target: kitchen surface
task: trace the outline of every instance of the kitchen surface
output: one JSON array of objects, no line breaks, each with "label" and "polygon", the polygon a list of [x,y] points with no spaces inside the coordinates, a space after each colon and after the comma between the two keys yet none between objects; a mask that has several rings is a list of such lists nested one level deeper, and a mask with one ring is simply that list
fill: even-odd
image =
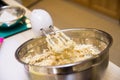
[{"label": "kitchen surface", "polygon": [[[43,9],[49,12],[52,17],[53,21],[53,23],[56,27],[60,29],[71,28],[82,28],[80,27],[87,28],[94,28],[102,30],[110,34],[113,38],[113,43],[110,49],[109,54],[109,64],[107,69],[104,75],[101,80],[119,80],[120,72],[120,53],[119,55],[120,49],[120,44],[119,46],[120,38],[119,36],[120,32],[120,27],[119,16],[117,19],[116,17],[111,15],[107,15],[107,13],[102,12],[102,13],[93,9],[86,7],[77,3],[72,0],[32,0],[28,1],[30,0],[2,0],[4,1],[9,5],[13,5],[13,4],[21,7],[25,9],[26,11],[25,17],[30,18],[30,13],[35,9]],[[29,40],[32,38],[36,37],[31,29],[31,27],[28,27],[30,28],[25,30],[18,33],[17,33],[4,39],[4,41],[0,49],[0,64],[2,64],[0,67],[0,80],[7,80],[11,79],[16,80],[21,80],[22,77],[22,80],[29,80],[28,77],[27,73],[23,65],[19,63],[16,59],[14,55],[16,50],[20,45]],[[114,0],[116,1],[118,0]]]}]

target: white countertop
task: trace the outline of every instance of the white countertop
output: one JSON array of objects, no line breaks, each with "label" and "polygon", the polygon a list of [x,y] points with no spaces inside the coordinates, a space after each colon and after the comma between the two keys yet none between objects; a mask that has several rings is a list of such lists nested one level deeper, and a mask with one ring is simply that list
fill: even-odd
[{"label": "white countertop", "polygon": [[[21,64],[16,60],[14,55],[16,50],[21,44],[30,39],[34,37],[34,35],[32,31],[30,30],[32,29],[25,31],[21,33],[15,35],[5,39],[5,40],[1,48],[0,49],[0,80],[29,80],[26,73],[24,69],[24,66]],[[102,79],[103,80],[120,80],[120,68],[110,61],[109,60],[109,64],[104,76]],[[30,11],[26,8],[18,3],[17,3],[13,0],[3,0],[6,2],[10,5],[14,5],[12,4],[23,7],[26,11],[26,16],[29,17]]]}]

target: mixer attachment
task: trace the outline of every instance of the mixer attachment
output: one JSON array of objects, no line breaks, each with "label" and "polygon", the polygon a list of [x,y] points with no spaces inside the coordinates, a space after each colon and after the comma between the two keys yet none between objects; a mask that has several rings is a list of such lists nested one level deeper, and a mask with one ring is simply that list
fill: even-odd
[{"label": "mixer attachment", "polygon": [[49,29],[54,33],[52,34],[47,34],[46,32],[43,28],[41,29],[40,29],[45,36],[46,36],[46,40],[48,44],[48,48],[53,51],[57,53],[60,53],[68,49],[74,48],[75,44],[76,43],[72,40],[61,31],[57,32],[54,28],[53,26],[49,26]]}]

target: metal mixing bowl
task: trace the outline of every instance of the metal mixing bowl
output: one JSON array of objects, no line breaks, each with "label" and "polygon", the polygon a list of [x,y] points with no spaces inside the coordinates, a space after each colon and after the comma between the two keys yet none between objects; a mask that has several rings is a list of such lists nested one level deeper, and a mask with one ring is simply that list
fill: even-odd
[{"label": "metal mixing bowl", "polygon": [[[4,12],[9,13],[9,14],[14,16],[17,17],[11,20],[6,21],[8,20],[5,21],[2,21],[1,19],[0,24],[0,28],[6,28],[4,29],[14,27],[16,24],[20,22],[22,18],[25,14],[25,10],[23,8],[16,6],[4,6],[0,8],[0,16],[4,14]],[[6,18],[9,18],[11,16],[6,15]],[[5,19],[4,18],[4,20],[5,20]]]},{"label": "metal mixing bowl", "polygon": [[[19,62],[24,64],[30,76],[30,79],[33,80],[100,80],[100,79],[106,68],[108,64],[109,60],[109,49],[112,43],[112,37],[107,33],[103,31],[95,29],[87,28],[81,28],[77,29],[70,29],[60,30],[62,31],[68,36],[76,42],[76,43],[81,44],[91,44],[97,47],[100,51],[99,55],[95,57],[82,61],[76,62],[74,63],[57,66],[39,66],[31,65],[22,61],[22,59],[26,54],[28,55],[32,53],[39,54],[41,53],[43,49],[47,48],[47,46],[44,37],[43,37],[32,39],[26,42],[20,46],[17,50],[15,54],[16,58]],[[59,32],[58,30],[57,32]]]}]

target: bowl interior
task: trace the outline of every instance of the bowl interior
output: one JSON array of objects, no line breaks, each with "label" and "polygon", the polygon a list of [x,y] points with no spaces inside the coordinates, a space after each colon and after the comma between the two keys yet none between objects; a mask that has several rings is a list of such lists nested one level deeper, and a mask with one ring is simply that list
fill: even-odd
[{"label": "bowl interior", "polygon": [[[70,68],[74,66],[74,70],[76,71],[80,70],[78,71],[84,70],[90,67],[95,64],[101,62],[107,55],[108,57],[107,52],[108,52],[110,47],[112,43],[112,37],[108,34],[105,32],[99,30],[93,29],[89,29],[81,28],[79,29],[68,29],[62,30],[64,33],[77,43],[80,44],[91,44],[97,47],[100,51],[100,56],[96,57],[98,58],[82,61],[83,62],[78,62],[70,64],[63,65],[57,66],[41,66],[31,65],[27,63],[23,60],[23,57],[30,55],[33,56],[37,54],[42,54],[43,50],[46,49],[47,49],[47,43],[44,36],[39,38],[32,39],[26,42],[18,48],[15,54],[16,57],[18,61],[30,67],[32,67],[33,70],[37,72],[46,73],[50,73],[48,72],[54,69],[56,69],[57,73],[67,73],[67,71],[71,71],[69,70],[66,71],[66,69],[72,69]],[[57,32],[59,32],[58,30]],[[95,62],[97,63],[94,63]]]},{"label": "bowl interior", "polygon": [[[104,32],[96,30],[97,29],[65,29],[67,30],[63,30],[63,32],[78,44],[91,44],[97,47],[101,52],[110,47],[112,42],[112,39],[110,35]],[[45,36],[42,37],[33,39],[27,42],[20,46],[17,52],[16,51],[16,56],[19,61],[25,63],[27,62],[22,61],[22,58],[25,56],[33,54],[31,55],[34,56],[36,54],[40,54],[42,53],[44,49],[48,49],[46,39],[45,41]],[[58,30],[57,32],[59,32]]]}]

